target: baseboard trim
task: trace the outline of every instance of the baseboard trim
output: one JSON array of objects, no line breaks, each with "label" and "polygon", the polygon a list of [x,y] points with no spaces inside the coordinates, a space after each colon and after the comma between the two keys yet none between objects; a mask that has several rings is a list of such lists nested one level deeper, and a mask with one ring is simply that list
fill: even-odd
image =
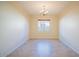
[{"label": "baseboard trim", "polygon": [[4,51],[2,56],[1,54],[1,57],[6,57],[11,53],[14,51],[19,47],[25,43],[26,41],[25,42],[26,38],[25,40],[21,40],[21,41],[16,44],[18,45],[14,45],[12,48],[8,49],[5,53]]},{"label": "baseboard trim", "polygon": [[78,54],[79,54],[79,51],[70,44],[70,43],[63,39],[63,40],[60,39],[61,42],[70,48],[75,52]]}]

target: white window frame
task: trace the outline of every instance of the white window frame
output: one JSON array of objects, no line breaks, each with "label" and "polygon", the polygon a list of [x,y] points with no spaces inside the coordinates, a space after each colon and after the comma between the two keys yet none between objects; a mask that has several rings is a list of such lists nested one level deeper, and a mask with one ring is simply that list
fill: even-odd
[{"label": "white window frame", "polygon": [[50,32],[50,19],[38,19],[38,23],[37,21],[38,25],[37,23],[38,27],[38,32]]}]

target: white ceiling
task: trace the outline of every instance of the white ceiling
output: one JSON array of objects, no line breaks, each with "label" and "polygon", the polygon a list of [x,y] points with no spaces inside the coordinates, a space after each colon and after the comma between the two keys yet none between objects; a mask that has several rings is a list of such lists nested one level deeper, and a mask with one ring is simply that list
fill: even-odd
[{"label": "white ceiling", "polygon": [[64,1],[66,2],[60,1],[55,2],[57,1],[19,1],[21,2],[17,2],[24,7],[30,14],[36,16],[36,15],[40,15],[40,11],[41,11],[43,5],[45,5],[48,11],[48,15],[54,15],[59,13],[67,6],[69,2]]}]

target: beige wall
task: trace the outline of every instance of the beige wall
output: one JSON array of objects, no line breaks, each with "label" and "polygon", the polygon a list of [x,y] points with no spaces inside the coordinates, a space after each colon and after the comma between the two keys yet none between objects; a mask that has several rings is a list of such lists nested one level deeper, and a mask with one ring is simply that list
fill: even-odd
[{"label": "beige wall", "polygon": [[[29,21],[29,24],[30,26],[29,26],[30,31],[29,31],[29,35],[31,40],[32,38],[54,38],[54,39],[58,39],[59,36],[58,30],[59,30],[58,25],[59,24],[59,19],[57,15],[56,16],[55,15],[54,16],[52,15],[52,16],[45,16],[45,17],[42,17],[42,16],[33,16],[28,13],[27,10],[19,4],[17,4],[17,2],[12,2],[14,6],[18,9],[18,11],[20,11],[21,13],[24,14],[26,17],[27,18],[27,16],[28,16],[29,19],[28,21]],[[51,32],[50,33],[45,33],[44,31],[43,33],[40,33],[37,31],[37,20],[38,18],[48,18],[48,19],[51,19]],[[27,14],[29,14],[27,15]],[[29,16],[28,15],[29,15]]]},{"label": "beige wall", "polygon": [[[35,38],[39,38],[37,39],[42,38],[47,38],[54,39],[58,39],[58,20],[56,16],[43,16],[45,17],[41,16],[33,16],[32,18],[31,16],[30,23],[30,37],[31,39]],[[51,27],[50,26],[51,31],[49,33],[45,32],[41,32],[43,33],[38,32],[37,26],[37,22],[39,18],[46,19],[50,19],[50,23]]]}]

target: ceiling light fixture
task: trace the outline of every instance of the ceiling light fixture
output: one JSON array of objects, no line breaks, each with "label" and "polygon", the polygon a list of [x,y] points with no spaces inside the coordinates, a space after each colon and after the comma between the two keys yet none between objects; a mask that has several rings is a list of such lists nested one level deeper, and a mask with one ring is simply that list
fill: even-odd
[{"label": "ceiling light fixture", "polygon": [[44,5],[43,4],[42,11],[41,9],[40,14],[44,16],[48,14],[48,10],[46,10],[46,6]]}]

